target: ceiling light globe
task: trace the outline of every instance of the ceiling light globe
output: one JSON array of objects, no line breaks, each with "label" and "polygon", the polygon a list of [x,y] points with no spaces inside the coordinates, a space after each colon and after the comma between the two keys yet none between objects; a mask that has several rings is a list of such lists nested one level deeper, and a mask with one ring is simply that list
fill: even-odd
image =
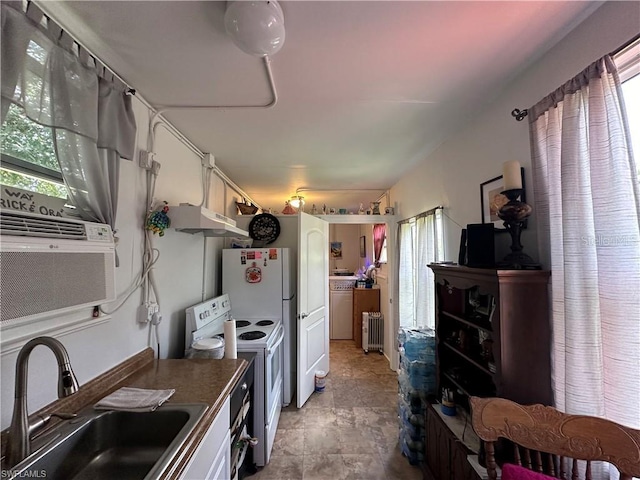
[{"label": "ceiling light globe", "polygon": [[282,48],[285,39],[284,18],[282,10],[276,1],[228,1],[227,3],[224,21],[226,31],[236,45],[243,51],[249,54],[260,57],[277,53]]},{"label": "ceiling light globe", "polygon": [[299,208],[305,204],[305,202],[304,197],[300,196],[292,196],[290,201],[289,203],[295,208]]}]

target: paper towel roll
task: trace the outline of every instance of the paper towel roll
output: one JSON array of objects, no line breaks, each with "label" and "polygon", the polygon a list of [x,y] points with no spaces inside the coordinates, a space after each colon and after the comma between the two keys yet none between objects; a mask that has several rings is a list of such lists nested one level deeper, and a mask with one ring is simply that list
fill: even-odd
[{"label": "paper towel roll", "polygon": [[236,323],[235,319],[231,319],[224,322],[224,329],[225,351],[225,358],[232,359],[237,359],[237,352],[236,329]]}]

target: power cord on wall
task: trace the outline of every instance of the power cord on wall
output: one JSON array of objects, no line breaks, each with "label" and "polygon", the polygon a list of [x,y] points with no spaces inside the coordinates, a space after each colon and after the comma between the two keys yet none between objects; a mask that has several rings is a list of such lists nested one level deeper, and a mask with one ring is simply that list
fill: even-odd
[{"label": "power cord on wall", "polygon": [[454,223],[461,228],[467,228],[461,225],[457,222],[451,217],[447,214],[444,208],[442,208],[443,215]]}]

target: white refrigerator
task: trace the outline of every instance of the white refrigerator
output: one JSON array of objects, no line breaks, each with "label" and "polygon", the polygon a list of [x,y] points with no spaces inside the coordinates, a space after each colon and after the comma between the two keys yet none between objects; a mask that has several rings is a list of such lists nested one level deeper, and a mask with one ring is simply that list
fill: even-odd
[{"label": "white refrigerator", "polygon": [[289,405],[292,399],[295,386],[297,355],[296,348],[297,342],[296,301],[295,297],[296,287],[296,263],[288,248],[266,248],[232,249],[223,249],[222,276],[222,293],[229,294],[232,314],[234,319],[260,320],[264,319],[281,320],[284,327],[283,406]]}]

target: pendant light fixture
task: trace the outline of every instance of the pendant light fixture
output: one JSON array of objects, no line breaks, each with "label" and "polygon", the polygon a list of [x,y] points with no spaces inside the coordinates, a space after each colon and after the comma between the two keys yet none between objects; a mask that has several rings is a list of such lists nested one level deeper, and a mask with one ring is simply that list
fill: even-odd
[{"label": "pendant light fixture", "polygon": [[255,1],[237,0],[227,2],[224,21],[226,31],[236,45],[243,51],[251,55],[262,57],[275,54],[282,48],[285,39],[284,16],[282,9],[276,1]]},{"label": "pendant light fixture", "polygon": [[297,209],[303,206],[304,206],[305,203],[304,196],[295,195],[293,196],[292,196],[289,203],[295,208]]}]

